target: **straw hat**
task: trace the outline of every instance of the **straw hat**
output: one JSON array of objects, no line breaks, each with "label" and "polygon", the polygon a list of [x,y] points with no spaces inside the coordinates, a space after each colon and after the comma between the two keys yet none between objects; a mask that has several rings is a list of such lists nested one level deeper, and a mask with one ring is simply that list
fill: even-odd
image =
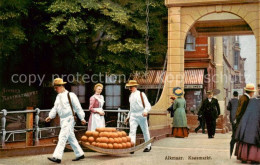
[{"label": "straw hat", "polygon": [[173,90],[173,94],[177,96],[182,96],[183,94],[183,90],[179,87],[175,87]]},{"label": "straw hat", "polygon": [[68,82],[63,82],[63,79],[59,78],[55,78],[57,79],[54,79],[53,84],[54,86],[59,85],[63,85],[67,83]]},{"label": "straw hat", "polygon": [[244,90],[254,92],[256,91],[255,86],[254,84],[250,83],[251,84],[246,84],[246,88],[245,86]]},{"label": "straw hat", "polygon": [[126,85],[126,87],[137,86],[139,85],[136,80],[129,80],[129,81]]}]

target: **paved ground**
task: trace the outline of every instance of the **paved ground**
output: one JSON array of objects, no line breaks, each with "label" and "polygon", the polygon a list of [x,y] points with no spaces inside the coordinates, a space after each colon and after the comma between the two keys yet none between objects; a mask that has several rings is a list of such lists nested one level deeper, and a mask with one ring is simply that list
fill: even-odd
[{"label": "paved ground", "polygon": [[[136,152],[133,155],[127,154],[119,156],[110,156],[97,153],[93,152],[85,152],[86,159],[76,162],[70,161],[75,157],[73,152],[66,152],[63,157],[62,164],[73,165],[81,165],[85,164],[94,165],[149,165],[162,165],[166,164],[183,165],[223,165],[242,164],[233,156],[230,160],[229,155],[229,146],[230,138],[231,134],[216,134],[216,137],[213,139],[208,139],[206,134],[197,134],[191,133],[189,137],[184,139],[180,138],[172,138],[174,137],[167,138],[154,142],[152,146],[152,151],[149,153],[143,153],[141,150]],[[0,164],[3,165],[39,165],[43,164],[49,165],[54,164],[47,160],[47,157],[51,157],[53,155],[49,154],[49,155],[30,156],[22,157],[13,157],[0,159]],[[207,160],[189,160],[189,158],[197,158],[202,157],[209,159]],[[170,156],[171,160],[167,160]]]}]

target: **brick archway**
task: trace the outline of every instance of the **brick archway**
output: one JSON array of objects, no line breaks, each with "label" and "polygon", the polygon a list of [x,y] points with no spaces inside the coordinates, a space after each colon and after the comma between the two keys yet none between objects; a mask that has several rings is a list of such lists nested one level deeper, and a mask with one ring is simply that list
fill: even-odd
[{"label": "brick archway", "polygon": [[[217,1],[209,0],[205,1],[201,0],[197,0],[196,2],[192,0],[189,2],[183,2],[180,0],[166,0],[165,2],[168,9],[168,55],[167,76],[165,84],[163,90],[162,94],[157,104],[152,107],[150,122],[151,130],[156,129],[169,128],[172,120],[167,115],[162,115],[170,105],[169,97],[172,96],[172,89],[177,86],[184,88],[184,45],[186,36],[188,32],[195,23],[201,18],[207,15],[214,13],[230,13],[236,15],[245,21],[249,25],[253,32],[256,39],[257,47],[256,77],[256,81],[259,87],[260,81],[260,63],[259,59],[260,55],[260,33],[259,29],[260,25],[260,2],[246,0],[242,2],[238,0],[227,1],[221,0]],[[201,3],[197,2],[197,1],[201,1]],[[160,113],[161,111],[161,115],[157,115]]]}]

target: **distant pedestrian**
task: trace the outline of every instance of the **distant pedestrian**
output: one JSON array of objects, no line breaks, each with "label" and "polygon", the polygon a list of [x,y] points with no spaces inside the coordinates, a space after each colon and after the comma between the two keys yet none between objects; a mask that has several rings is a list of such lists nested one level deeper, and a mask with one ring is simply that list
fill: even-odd
[{"label": "distant pedestrian", "polygon": [[238,92],[236,91],[233,92],[233,97],[228,103],[227,110],[230,111],[230,122],[232,126],[232,133],[233,131],[232,135],[234,133],[235,129],[235,124],[234,122],[236,118],[236,113],[238,106],[238,100],[239,102],[238,97]]},{"label": "distant pedestrian", "polygon": [[249,103],[246,109],[244,114],[241,119],[237,128],[235,138],[237,142],[235,154],[237,157],[237,159],[242,161],[242,163],[247,163],[248,160],[252,164],[260,164],[260,89],[258,92],[258,96],[259,97],[250,99]]},{"label": "distant pedestrian", "polygon": [[183,94],[183,90],[179,87],[175,87],[173,90],[173,94],[178,97],[177,98],[174,103],[173,108],[174,113],[173,122],[173,136],[176,137],[185,138],[183,137],[188,137],[189,131],[188,127],[187,126],[187,119],[185,110],[186,108],[186,102],[184,98],[182,97],[184,93]]},{"label": "distant pedestrian", "polygon": [[205,134],[205,119],[203,115],[203,112],[200,110],[199,109],[198,116],[199,126],[196,128],[195,129],[196,134],[199,130],[200,129],[202,129],[202,133]]},{"label": "distant pedestrian", "polygon": [[171,105],[167,110],[170,114],[171,119],[173,116],[174,118],[174,111],[173,110],[174,102],[176,98],[172,96],[171,98],[170,96],[171,101]]},{"label": "distant pedestrian", "polygon": [[[171,102],[171,106],[166,110],[170,113],[170,117],[173,118],[174,116],[174,109],[173,111],[174,102],[176,98],[173,96],[171,98],[170,96]],[[172,133],[170,134],[173,134],[173,126],[172,129]]]},{"label": "distant pedestrian", "polygon": [[254,84],[247,84],[245,88],[244,87],[245,92],[243,96],[241,96],[238,102],[238,107],[236,113],[236,120],[234,121],[236,125],[236,127],[238,126],[241,119],[245,112],[248,105],[249,101],[253,96],[256,90],[255,89],[255,88]]},{"label": "distant pedestrian", "polygon": [[213,92],[211,91],[207,91],[207,97],[203,102],[201,107],[200,110],[205,119],[207,127],[208,137],[209,138],[214,138],[215,134],[216,124],[216,120],[220,114],[220,109],[218,101],[216,98],[213,98]]}]

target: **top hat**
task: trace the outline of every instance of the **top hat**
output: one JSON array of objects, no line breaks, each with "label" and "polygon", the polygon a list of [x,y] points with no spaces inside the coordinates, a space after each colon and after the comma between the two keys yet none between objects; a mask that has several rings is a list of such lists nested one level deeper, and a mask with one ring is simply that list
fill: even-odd
[{"label": "top hat", "polygon": [[177,87],[173,88],[173,94],[177,96],[182,96],[183,95],[183,91],[180,87]]},{"label": "top hat", "polygon": [[249,91],[254,92],[256,91],[255,86],[254,84],[250,83],[251,84],[246,84],[246,87],[244,89],[245,91]]},{"label": "top hat", "polygon": [[139,85],[136,80],[129,80],[129,81],[126,85],[126,87],[137,86]]},{"label": "top hat", "polygon": [[63,85],[67,83],[68,82],[63,82],[63,79],[59,78],[57,78],[53,80],[53,85],[55,86],[59,85]]}]

